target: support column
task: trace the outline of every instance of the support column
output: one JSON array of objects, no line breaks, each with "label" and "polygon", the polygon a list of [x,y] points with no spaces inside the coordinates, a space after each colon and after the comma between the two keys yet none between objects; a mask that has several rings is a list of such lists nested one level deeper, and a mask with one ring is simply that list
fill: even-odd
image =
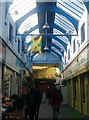
[{"label": "support column", "polygon": [[[6,79],[6,74],[7,76],[6,71],[6,66],[4,64],[4,69],[3,73],[4,71],[3,78],[3,83]],[[3,87],[2,93],[4,94],[5,92],[4,86]],[[3,84],[4,85],[4,82]]]},{"label": "support column", "polygon": [[81,101],[82,103],[81,98],[81,83],[79,75],[78,77],[78,81],[79,87],[79,91],[78,104],[78,109],[81,113],[82,112],[82,108],[81,103],[82,105]]},{"label": "support column", "polygon": [[73,93],[74,95],[73,91],[74,93],[73,88],[73,79],[71,79],[71,93],[72,91],[71,98],[72,98],[71,101],[72,109],[74,105],[73,106],[74,98]]}]

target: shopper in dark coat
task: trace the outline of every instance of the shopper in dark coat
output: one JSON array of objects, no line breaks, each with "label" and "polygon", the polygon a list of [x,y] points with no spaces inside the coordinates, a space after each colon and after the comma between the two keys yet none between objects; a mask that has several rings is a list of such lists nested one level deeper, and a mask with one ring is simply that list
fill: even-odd
[{"label": "shopper in dark coat", "polygon": [[60,107],[60,106],[62,102],[63,97],[62,96],[61,92],[59,91],[55,88],[52,94],[51,99],[51,103],[53,108],[54,120],[57,116],[55,115],[58,114]]},{"label": "shopper in dark coat", "polygon": [[36,116],[35,114],[36,120],[38,120],[39,113],[41,101],[42,101],[42,96],[37,86],[36,89]]},{"label": "shopper in dark coat", "polygon": [[27,96],[26,101],[27,108],[29,117],[29,120],[33,120],[35,116],[36,110],[36,93],[33,87],[32,89],[31,87],[30,91]]}]

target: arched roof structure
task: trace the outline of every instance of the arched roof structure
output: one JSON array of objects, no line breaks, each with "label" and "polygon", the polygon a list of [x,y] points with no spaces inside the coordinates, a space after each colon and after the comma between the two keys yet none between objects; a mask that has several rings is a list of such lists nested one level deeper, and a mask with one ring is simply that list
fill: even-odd
[{"label": "arched roof structure", "polygon": [[[17,35],[21,35],[23,39],[23,42],[27,42],[28,46],[28,50],[30,51],[31,47],[31,40],[30,36],[38,36],[42,35],[42,50],[43,54],[46,50],[44,49],[47,43],[47,45],[49,50],[46,51],[53,53],[59,58],[61,58],[63,55],[64,51],[66,51],[68,43],[69,42],[71,42],[71,36],[77,36],[78,30],[78,23],[82,16],[86,8],[85,5],[87,6],[89,4],[85,4],[83,3],[87,1],[77,0],[13,0],[11,4],[7,4],[8,8],[8,12],[11,16],[13,20],[16,24],[16,33]],[[42,27],[47,24],[50,27],[46,29],[45,29]],[[35,53],[30,54],[31,57],[34,58],[34,57],[37,53],[33,52]]]}]

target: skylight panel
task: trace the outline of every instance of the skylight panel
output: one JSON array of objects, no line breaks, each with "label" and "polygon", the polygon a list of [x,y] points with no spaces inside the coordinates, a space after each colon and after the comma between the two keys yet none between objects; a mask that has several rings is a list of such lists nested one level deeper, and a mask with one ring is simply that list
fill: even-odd
[{"label": "skylight panel", "polygon": [[30,28],[31,28],[38,24],[38,20],[37,13],[35,13],[35,14],[28,17],[21,25],[18,30],[18,32],[22,34],[23,33],[26,31],[30,30]]},{"label": "skylight panel", "polygon": [[65,2],[65,0],[62,4],[60,0],[60,3],[61,5],[69,10],[74,14],[80,17],[81,17],[82,14],[80,10],[79,12],[79,8],[78,10],[75,6],[74,8],[74,4],[71,5],[71,2]]},{"label": "skylight panel", "polygon": [[27,36],[25,42],[27,43],[31,42],[31,36]]},{"label": "skylight panel", "polygon": [[56,31],[58,33],[63,34],[65,33],[63,33],[57,29],[55,27],[53,30],[54,33]]},{"label": "skylight panel", "polygon": [[57,57],[58,57],[58,55],[52,51],[50,52]]},{"label": "skylight panel", "polygon": [[61,39],[64,43],[68,44],[68,38],[67,40],[65,36],[57,36],[57,38]]},{"label": "skylight panel", "polygon": [[82,8],[80,9],[85,10],[85,6],[82,0],[69,0],[78,6],[80,7],[78,8]]},{"label": "skylight panel", "polygon": [[58,18],[65,22],[66,22],[66,25],[67,23],[70,27],[74,28],[73,24],[64,16],[60,14],[56,13],[55,14],[55,19],[57,17]]},{"label": "skylight panel", "polygon": [[10,6],[9,10],[10,14],[12,17],[14,21],[16,21],[29,12],[36,7],[36,0],[24,0],[26,1],[22,0],[18,0],[16,1],[17,0],[13,1],[13,2]]},{"label": "skylight panel", "polygon": [[67,31],[67,27],[66,30],[60,23],[59,25],[57,21],[54,21],[54,23],[66,31]]},{"label": "skylight panel", "polygon": [[[59,30],[55,28],[53,29],[53,33],[55,33],[55,31],[61,35],[62,33],[64,35],[66,33],[63,33]],[[60,36],[66,39],[67,40],[69,39],[65,36]]]},{"label": "skylight panel", "polygon": [[62,27],[66,29],[69,30],[67,29],[71,30],[72,33],[74,30],[74,28],[70,26],[67,25],[69,24],[65,24],[67,23],[59,19],[55,16],[55,21],[59,23],[59,27],[61,23],[62,26],[64,26]]},{"label": "skylight panel", "polygon": [[57,29],[55,27],[53,30],[53,33],[57,32],[57,33],[61,34],[65,34],[63,33]]},{"label": "skylight panel", "polygon": [[51,45],[51,49],[52,49],[60,55],[62,56],[62,54],[59,50],[52,46]]},{"label": "skylight panel", "polygon": [[[79,1],[77,4],[77,0],[75,3],[73,0],[68,0],[70,1],[70,5],[74,7],[75,9],[76,7],[76,10],[80,12],[82,14],[84,11],[84,6],[82,5],[79,5]],[[69,3],[69,2],[68,1],[68,3]],[[83,9],[82,7],[83,6]]]},{"label": "skylight panel", "polygon": [[52,38],[52,43],[56,44],[57,46],[64,50],[65,50],[64,46],[60,44],[61,43],[57,41],[53,39]]},{"label": "skylight panel", "polygon": [[[26,38],[25,42],[27,43],[31,42],[31,36],[29,34]],[[37,30],[32,31],[30,34],[39,34],[39,29],[35,29]]]},{"label": "skylight panel", "polygon": [[20,34],[24,34],[23,33],[28,31],[33,27],[39,23],[37,21],[33,21],[32,23],[27,26],[26,25],[24,29],[22,28],[18,29],[18,31]]},{"label": "skylight panel", "polygon": [[37,30],[32,31],[30,34],[39,34],[39,29],[35,29]]},{"label": "skylight panel", "polygon": [[[64,43],[68,44],[68,42],[69,42],[67,37],[65,36],[56,36],[64,42]],[[60,34],[64,34],[62,32],[54,28],[53,31],[54,34],[55,32],[55,31]]]},{"label": "skylight panel", "polygon": [[58,30],[54,28],[53,30],[53,34],[56,34],[54,33],[59,34],[64,34]]},{"label": "skylight panel", "polygon": [[60,0],[58,0],[57,3],[57,7],[61,9],[72,16],[78,20],[81,18],[79,17],[69,10],[61,5],[62,3],[63,5],[63,1],[61,0],[61,4],[60,5]]}]

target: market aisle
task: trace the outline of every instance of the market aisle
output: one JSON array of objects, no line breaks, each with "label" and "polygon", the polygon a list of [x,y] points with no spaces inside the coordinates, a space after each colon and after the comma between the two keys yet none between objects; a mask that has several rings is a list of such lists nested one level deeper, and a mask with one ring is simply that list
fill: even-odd
[{"label": "market aisle", "polygon": [[53,118],[53,113],[51,105],[48,104],[48,100],[46,100],[46,102],[41,103],[39,115],[39,118]]},{"label": "market aisle", "polygon": [[[83,115],[77,111],[73,109],[67,105],[62,105],[60,108],[60,112],[57,118],[60,118],[60,120],[65,120],[65,118],[68,118],[68,120],[71,120],[71,118],[75,118],[74,119],[78,118],[79,119],[84,118],[84,120],[89,120],[89,117],[88,117],[84,115]],[[39,118],[48,118],[49,120],[49,118],[53,119],[53,111],[51,105],[48,104],[48,100],[45,101],[47,102],[41,103],[40,109]]]}]

